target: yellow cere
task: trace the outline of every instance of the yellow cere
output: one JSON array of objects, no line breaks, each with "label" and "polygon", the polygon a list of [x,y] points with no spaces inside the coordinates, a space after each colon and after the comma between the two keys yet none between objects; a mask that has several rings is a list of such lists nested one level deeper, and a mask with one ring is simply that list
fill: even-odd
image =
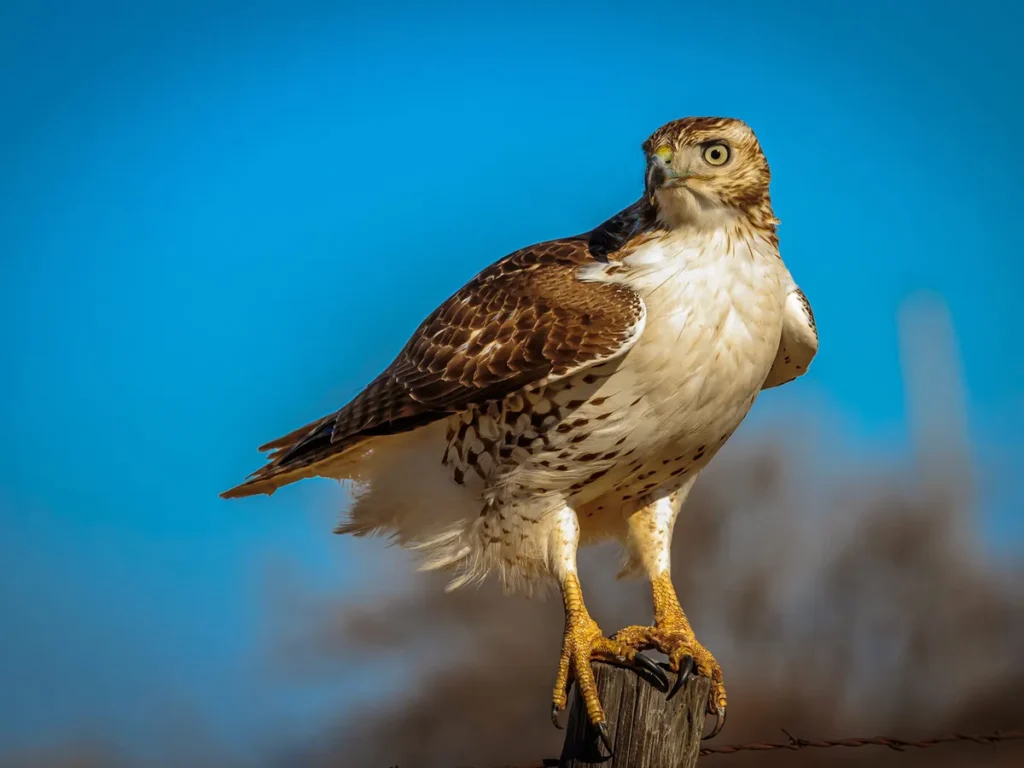
[{"label": "yellow cere", "polygon": [[672,150],[668,147],[663,145],[656,150],[654,154],[660,158],[667,163],[672,161],[673,155]]}]

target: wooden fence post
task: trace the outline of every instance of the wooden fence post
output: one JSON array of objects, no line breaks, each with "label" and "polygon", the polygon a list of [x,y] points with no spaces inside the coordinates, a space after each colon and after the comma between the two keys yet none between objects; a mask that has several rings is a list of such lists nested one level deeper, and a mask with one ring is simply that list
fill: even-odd
[{"label": "wooden fence post", "polygon": [[[705,719],[704,715],[710,687],[710,680],[693,675],[670,699],[631,669],[595,662],[593,666],[600,698],[605,710],[615,754],[610,757],[587,719],[585,709],[577,686],[572,702],[566,735],[560,760],[560,768],[592,768],[597,765],[607,768],[694,768],[697,761]],[[675,674],[667,670],[671,685],[675,684]]]}]

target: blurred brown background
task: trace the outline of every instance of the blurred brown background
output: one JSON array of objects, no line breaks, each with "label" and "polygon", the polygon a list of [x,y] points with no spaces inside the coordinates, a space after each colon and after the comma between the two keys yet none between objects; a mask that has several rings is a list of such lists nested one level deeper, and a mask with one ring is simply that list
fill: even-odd
[{"label": "blurred brown background", "polygon": [[[801,472],[801,459],[780,445],[764,443],[735,453],[706,476],[687,507],[687,524],[679,526],[674,561],[676,584],[698,633],[723,663],[730,697],[728,726],[712,744],[785,739],[780,729],[811,739],[883,734],[914,738],[959,731],[977,733],[1021,727],[1024,713],[1024,593],[1020,564],[997,564],[984,557],[973,534],[969,510],[957,503],[958,493],[910,481],[907,469],[865,471],[845,482],[830,480],[811,493],[818,480]],[[454,767],[539,764],[539,758],[558,756],[561,734],[548,723],[547,710],[562,621],[560,605],[505,598],[493,587],[446,596],[440,579],[428,578],[384,603],[329,614],[308,641],[325,657],[368,658],[381,654],[418,661],[406,695],[338,725],[320,743],[283,754],[276,764]],[[956,745],[897,755],[885,749],[703,757],[701,766],[849,765],[962,766],[1024,764],[1024,744],[1006,743],[995,747]],[[609,576],[616,551],[590,551],[583,574],[592,612],[606,630],[650,619],[645,585],[615,583]]]},{"label": "blurred brown background", "polygon": [[[1024,561],[1014,555],[998,556],[980,540],[977,479],[965,433],[954,341],[942,304],[925,299],[908,305],[901,317],[904,371],[915,439],[909,455],[872,460],[850,458],[840,438],[797,414],[752,428],[725,451],[698,483],[676,529],[673,578],[698,634],[723,664],[730,698],[728,726],[712,744],[784,740],[783,729],[807,739],[883,735],[913,739],[954,732],[983,733],[1024,727]],[[548,721],[549,697],[563,622],[560,602],[504,597],[494,583],[445,595],[443,576],[416,574],[408,556],[379,542],[367,542],[389,579],[365,596],[302,593],[270,574],[267,598],[286,621],[274,662],[288,673],[310,680],[361,666],[378,670],[383,696],[368,691],[362,704],[310,739],[262,734],[272,746],[250,760],[228,757],[201,739],[201,724],[177,724],[161,747],[169,764],[434,768],[532,766],[558,754],[562,736]],[[1024,742],[993,746],[955,745],[899,754],[880,747],[702,757],[705,766],[1024,766]],[[581,573],[591,611],[606,631],[651,618],[646,584],[615,581],[619,552],[607,546],[586,551]],[[80,768],[129,764],[101,746],[72,745],[63,751],[12,756],[4,765]]]}]

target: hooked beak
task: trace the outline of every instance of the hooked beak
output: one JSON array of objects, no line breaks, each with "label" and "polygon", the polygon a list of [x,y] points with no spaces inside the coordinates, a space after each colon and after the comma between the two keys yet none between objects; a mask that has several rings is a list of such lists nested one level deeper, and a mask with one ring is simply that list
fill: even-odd
[{"label": "hooked beak", "polygon": [[645,178],[645,193],[649,202],[652,204],[656,201],[654,197],[657,190],[685,177],[671,168],[663,157],[656,153],[649,156]]}]

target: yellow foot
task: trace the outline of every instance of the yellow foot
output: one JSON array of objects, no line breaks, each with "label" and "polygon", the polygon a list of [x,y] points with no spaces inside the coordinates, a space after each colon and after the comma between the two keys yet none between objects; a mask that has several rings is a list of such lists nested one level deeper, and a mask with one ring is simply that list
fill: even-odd
[{"label": "yellow foot", "polygon": [[685,682],[692,669],[711,680],[710,693],[706,711],[716,716],[716,723],[712,730],[705,738],[712,738],[720,732],[725,722],[727,701],[721,667],[709,651],[698,642],[684,615],[679,611],[679,617],[664,618],[654,626],[631,626],[621,630],[612,638],[624,645],[639,650],[655,649],[667,655],[670,668],[678,674],[672,694]]},{"label": "yellow foot", "polygon": [[668,690],[668,679],[663,669],[635,648],[621,642],[605,637],[595,621],[583,609],[573,611],[567,615],[565,634],[553,696],[552,719],[556,727],[562,728],[558,721],[558,715],[567,705],[569,691],[574,680],[579,687],[589,720],[610,753],[612,748],[605,715],[599,699],[594,675],[590,663],[593,659],[633,667],[646,673],[664,690]]}]

